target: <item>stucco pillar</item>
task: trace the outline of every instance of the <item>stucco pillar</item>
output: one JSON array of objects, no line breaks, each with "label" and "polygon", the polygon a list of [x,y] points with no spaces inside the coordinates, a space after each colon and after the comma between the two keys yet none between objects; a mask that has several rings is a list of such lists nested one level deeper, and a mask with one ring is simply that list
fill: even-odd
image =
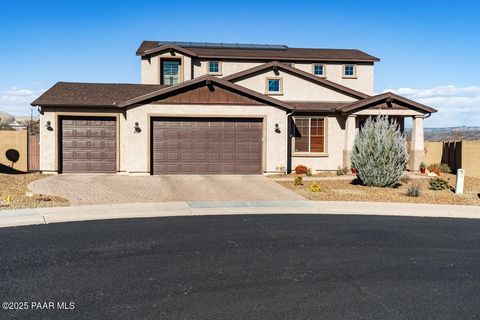
[{"label": "stucco pillar", "polygon": [[350,158],[353,147],[356,134],[356,116],[354,115],[349,115],[346,120],[345,127],[345,143],[343,153],[343,167],[350,168],[351,164]]},{"label": "stucco pillar", "polygon": [[420,164],[424,159],[425,154],[424,145],[424,116],[415,116],[413,119],[411,135],[411,141],[410,156],[409,167],[410,171],[418,171]]}]

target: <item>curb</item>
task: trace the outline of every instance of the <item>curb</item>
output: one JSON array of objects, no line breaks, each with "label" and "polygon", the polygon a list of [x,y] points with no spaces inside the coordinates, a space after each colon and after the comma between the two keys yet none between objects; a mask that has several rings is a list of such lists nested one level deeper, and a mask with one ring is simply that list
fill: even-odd
[{"label": "curb", "polygon": [[115,219],[160,217],[183,216],[223,215],[260,214],[327,214],[350,215],[424,217],[480,219],[480,206],[438,205],[396,203],[364,202],[322,201],[295,200],[293,201],[200,201],[149,203],[135,203],[44,208],[23,209],[0,212],[0,228],[8,227],[67,222]]}]

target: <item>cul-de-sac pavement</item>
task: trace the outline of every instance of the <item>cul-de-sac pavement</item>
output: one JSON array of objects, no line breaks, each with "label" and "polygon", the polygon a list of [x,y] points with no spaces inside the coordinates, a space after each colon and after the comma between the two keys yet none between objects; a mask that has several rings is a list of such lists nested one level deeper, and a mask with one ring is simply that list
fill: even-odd
[{"label": "cul-de-sac pavement", "polygon": [[480,314],[478,301],[480,281],[478,245],[480,241],[480,219],[462,219],[333,215],[285,215],[256,215],[173,217],[76,222],[0,229],[0,297],[2,301],[62,301],[74,303],[74,310],[0,310],[1,319],[145,319],[439,319],[476,319]]}]

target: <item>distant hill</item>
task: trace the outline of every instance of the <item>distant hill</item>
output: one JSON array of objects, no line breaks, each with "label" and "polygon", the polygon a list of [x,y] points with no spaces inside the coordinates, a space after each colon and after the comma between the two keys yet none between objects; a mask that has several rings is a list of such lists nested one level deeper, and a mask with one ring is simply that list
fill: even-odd
[{"label": "distant hill", "polygon": [[[470,127],[463,126],[461,127],[431,128],[424,128],[424,133],[425,141],[448,141],[471,140],[480,140],[480,126]],[[407,139],[410,139],[411,133],[411,129],[405,129],[405,135]]]},{"label": "distant hill", "polygon": [[15,120],[15,117],[12,115],[6,112],[0,111],[0,125],[6,125],[10,123]]}]

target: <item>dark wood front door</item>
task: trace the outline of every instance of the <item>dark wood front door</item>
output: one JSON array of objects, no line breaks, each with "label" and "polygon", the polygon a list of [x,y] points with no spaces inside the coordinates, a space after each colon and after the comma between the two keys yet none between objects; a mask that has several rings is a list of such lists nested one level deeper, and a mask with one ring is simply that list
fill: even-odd
[{"label": "dark wood front door", "polygon": [[207,118],[203,119],[195,118],[158,118],[152,120],[152,174],[259,174],[262,170],[262,119],[241,119]]},{"label": "dark wood front door", "polygon": [[115,118],[98,117],[61,117],[60,156],[61,172],[68,173],[112,173],[116,172],[116,122]]}]

